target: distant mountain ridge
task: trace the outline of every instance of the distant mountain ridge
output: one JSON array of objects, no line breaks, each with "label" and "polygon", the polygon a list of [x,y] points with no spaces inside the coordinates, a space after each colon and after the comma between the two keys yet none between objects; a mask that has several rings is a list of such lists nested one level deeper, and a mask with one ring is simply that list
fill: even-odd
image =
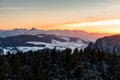
[{"label": "distant mountain ridge", "polygon": [[0,31],[0,35],[1,39],[3,37],[8,37],[22,35],[33,35],[44,34],[48,34],[60,36],[65,36],[78,38],[87,39],[92,41],[96,41],[95,40],[104,36],[109,35],[107,34],[102,34],[90,33],[80,30],[71,30],[73,31],[69,30],[47,30],[49,31],[34,29],[36,28],[33,28],[29,30],[25,29],[20,29],[6,30],[2,30]]}]

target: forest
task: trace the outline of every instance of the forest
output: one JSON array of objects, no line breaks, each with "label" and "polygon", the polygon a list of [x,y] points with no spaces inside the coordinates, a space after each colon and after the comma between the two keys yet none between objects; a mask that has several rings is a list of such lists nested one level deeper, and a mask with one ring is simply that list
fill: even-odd
[{"label": "forest", "polygon": [[51,50],[50,49],[46,49],[42,50],[25,52],[19,51],[15,54],[9,52],[5,55],[0,55],[0,80],[120,80],[120,56],[115,54],[113,54],[105,53],[99,50],[89,48],[88,46],[87,48],[79,50],[76,48],[73,52],[72,50],[68,48],[62,51],[55,49],[55,48]]}]

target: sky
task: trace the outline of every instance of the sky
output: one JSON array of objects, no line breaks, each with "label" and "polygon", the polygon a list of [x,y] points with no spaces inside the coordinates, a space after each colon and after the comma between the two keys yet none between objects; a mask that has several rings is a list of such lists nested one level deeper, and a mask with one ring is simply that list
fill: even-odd
[{"label": "sky", "polygon": [[39,29],[50,30],[60,29],[61,30],[83,30],[89,32],[109,33],[120,33],[120,0],[0,0],[0,29],[9,30],[7,29],[21,28],[25,28],[29,29],[33,27],[35,27]]}]

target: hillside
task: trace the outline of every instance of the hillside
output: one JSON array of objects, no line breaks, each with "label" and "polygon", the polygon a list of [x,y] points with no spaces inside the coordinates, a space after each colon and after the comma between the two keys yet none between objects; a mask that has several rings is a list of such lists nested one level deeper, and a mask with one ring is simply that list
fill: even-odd
[{"label": "hillside", "polygon": [[114,35],[112,36],[108,36],[101,38],[97,40],[96,41],[95,43],[91,43],[89,46],[93,49],[96,49],[107,53],[120,55],[120,35]]}]

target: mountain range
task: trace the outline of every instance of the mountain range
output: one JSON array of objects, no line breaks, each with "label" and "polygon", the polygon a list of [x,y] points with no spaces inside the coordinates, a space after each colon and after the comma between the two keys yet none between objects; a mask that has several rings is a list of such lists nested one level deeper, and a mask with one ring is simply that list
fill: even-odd
[{"label": "mountain range", "polygon": [[0,37],[8,37],[12,36],[25,35],[33,35],[44,34],[48,34],[60,36],[65,36],[79,38],[86,39],[91,41],[95,41],[95,40],[104,36],[110,35],[108,34],[93,33],[89,33],[81,30],[47,30],[49,31],[34,29],[36,28],[33,28],[29,30],[25,29],[20,29],[6,30],[0,30]]}]

